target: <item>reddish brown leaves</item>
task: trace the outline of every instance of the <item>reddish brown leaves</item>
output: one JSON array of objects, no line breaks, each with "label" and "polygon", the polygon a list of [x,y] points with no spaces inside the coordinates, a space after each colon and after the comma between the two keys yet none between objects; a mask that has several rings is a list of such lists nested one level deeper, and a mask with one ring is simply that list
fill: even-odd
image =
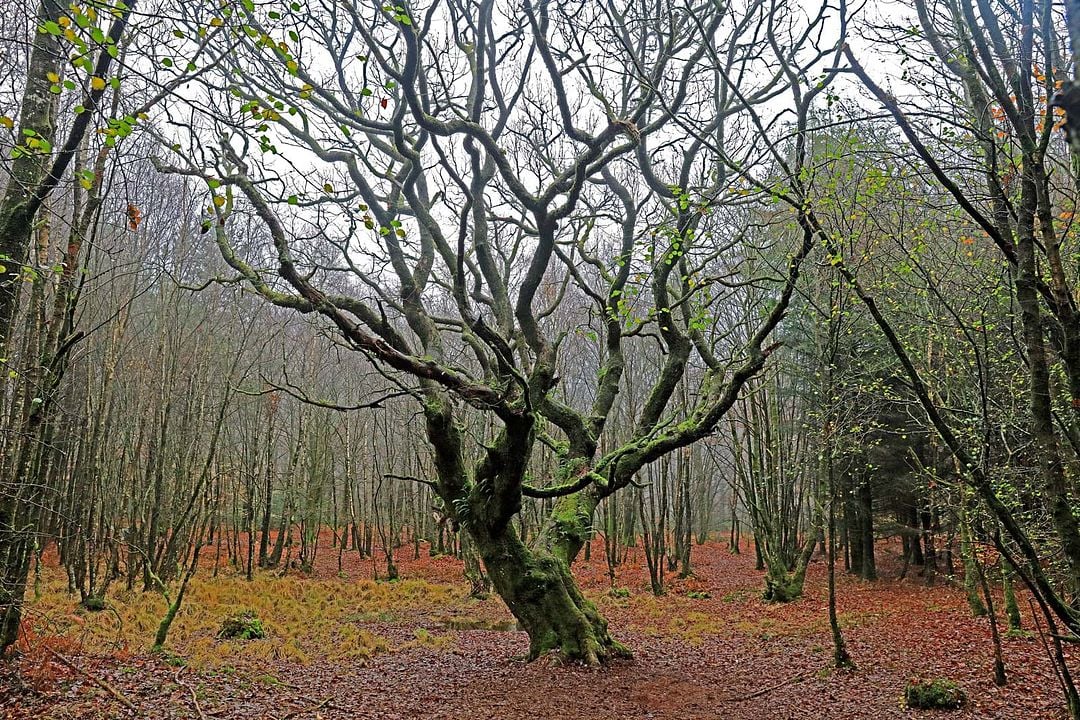
[{"label": "reddish brown leaves", "polygon": [[[229,673],[185,672],[182,685],[175,682],[176,668],[148,655],[96,657],[77,656],[77,648],[65,647],[78,663],[117,687],[150,718],[197,718],[191,698],[196,694],[207,718],[279,718],[300,710],[304,718],[564,718],[689,720],[721,717],[731,720],[770,718],[923,718],[899,706],[904,686],[911,678],[949,678],[960,684],[972,702],[948,718],[1058,718],[1062,704],[1053,675],[1036,639],[1005,639],[1009,686],[993,686],[992,649],[986,620],[970,617],[962,592],[941,582],[928,588],[913,568],[901,582],[897,548],[880,547],[879,568],[886,579],[870,584],[842,574],[838,577],[840,617],[857,672],[832,671],[823,561],[817,558],[810,568],[805,598],[786,605],[768,605],[760,599],[762,580],[751,548],[733,557],[721,543],[693,547],[694,578],[673,581],[664,597],[652,597],[638,547],[618,570],[616,587],[629,589],[629,597],[610,596],[602,543],[596,544],[589,562],[578,561],[574,572],[610,622],[614,635],[633,649],[636,659],[595,670],[519,661],[528,648],[525,634],[507,628],[507,612],[499,601],[456,600],[445,605],[371,616],[360,613],[348,622],[388,639],[392,650],[360,662],[265,660]],[[127,711],[104,693],[43,659],[39,652],[19,677],[0,667],[0,717],[127,717]],[[403,576],[464,585],[460,562],[449,556],[431,558],[423,545],[417,560],[406,544],[394,556]],[[378,547],[375,562],[350,550],[341,555],[346,584],[385,567]],[[326,535],[314,572],[325,581],[338,581],[338,550]]]},{"label": "reddish brown leaves", "polygon": [[143,219],[142,211],[133,203],[128,203],[126,211],[127,215],[129,229],[133,231],[137,230]]}]

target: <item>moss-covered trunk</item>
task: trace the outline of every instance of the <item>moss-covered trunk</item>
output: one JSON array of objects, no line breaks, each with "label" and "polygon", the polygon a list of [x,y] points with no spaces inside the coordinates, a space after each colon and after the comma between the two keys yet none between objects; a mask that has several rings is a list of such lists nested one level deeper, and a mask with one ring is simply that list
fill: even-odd
[{"label": "moss-covered trunk", "polygon": [[535,546],[527,547],[515,531],[513,521],[521,509],[523,480],[533,446],[533,416],[503,417],[504,427],[471,472],[464,459],[462,430],[455,421],[451,404],[432,391],[424,407],[428,438],[432,444],[438,477],[437,489],[446,512],[455,525],[468,532],[485,567],[494,591],[501,597],[530,638],[529,659],[535,659],[552,651],[562,660],[593,665],[628,652],[609,635],[606,621],[580,591],[568,567],[587,539],[597,502],[595,496],[580,492],[560,497]]},{"label": "moss-covered trunk", "polygon": [[814,527],[806,538],[799,554],[790,564],[777,555],[763,548],[762,553],[766,567],[765,587],[763,598],[769,602],[790,602],[802,597],[805,581],[805,575],[815,547],[821,535],[821,530]]},{"label": "moss-covered trunk", "polygon": [[629,655],[624,647],[612,639],[607,630],[607,623],[593,603],[584,597],[571,574],[567,563],[549,552],[527,548],[509,526],[497,536],[490,536],[481,531],[471,531],[493,586],[530,638],[529,659],[535,659],[549,652],[556,652],[561,660],[595,665],[613,657]]},{"label": "moss-covered trunk", "polygon": [[588,543],[592,527],[592,520],[600,502],[594,493],[579,492],[557,498],[541,533],[539,542],[545,549],[568,565],[572,564],[584,545]]},{"label": "moss-covered trunk", "polygon": [[797,568],[791,571],[781,563],[766,563],[767,567],[763,597],[767,602],[785,603],[799,599],[802,595],[805,581],[805,568]]}]

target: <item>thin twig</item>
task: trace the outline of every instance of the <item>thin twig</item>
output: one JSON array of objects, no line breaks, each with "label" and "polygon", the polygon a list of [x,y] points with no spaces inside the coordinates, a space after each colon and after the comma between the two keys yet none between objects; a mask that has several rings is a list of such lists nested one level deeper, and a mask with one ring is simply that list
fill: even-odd
[{"label": "thin twig", "polygon": [[197,698],[197,694],[195,688],[183,682],[180,677],[184,670],[184,667],[180,667],[174,675],[174,680],[178,685],[187,689],[191,696],[192,702],[199,716],[200,720],[206,720],[206,716]]},{"label": "thin twig", "polygon": [[317,704],[293,711],[282,716],[279,720],[288,720],[309,712],[313,712],[324,708],[332,706],[332,698],[328,697]]},{"label": "thin twig", "polygon": [[808,673],[801,673],[777,684],[761,689],[747,695],[739,696],[733,696],[720,699],[719,702],[743,702],[757,698],[789,685],[802,681],[807,677]]},{"label": "thin twig", "polygon": [[137,714],[141,714],[137,706],[115,687],[78,666],[72,661],[46,645],[43,645],[45,650],[63,664],[105,690],[123,705]]},{"label": "thin twig", "polygon": [[434,489],[438,488],[437,483],[431,480],[416,477],[409,475],[402,475],[391,473],[386,473],[382,476],[387,479],[397,479],[424,484]]},{"label": "thin twig", "polygon": [[1034,601],[1029,596],[1028,601],[1039,638],[1053,670],[1056,678],[1062,690],[1068,695],[1066,684],[1050,647],[1047,637],[1047,631],[1053,632],[1049,628],[1045,632],[1042,623],[1036,610]]}]

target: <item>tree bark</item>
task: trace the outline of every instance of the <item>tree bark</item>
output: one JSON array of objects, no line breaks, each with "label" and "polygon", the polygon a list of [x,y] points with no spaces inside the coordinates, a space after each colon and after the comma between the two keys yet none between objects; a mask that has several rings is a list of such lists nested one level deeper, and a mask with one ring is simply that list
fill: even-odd
[{"label": "tree bark", "polygon": [[530,638],[529,659],[533,660],[551,652],[556,652],[561,660],[595,665],[612,658],[629,656],[629,652],[609,635],[606,621],[599,613],[593,603],[584,597],[571,574],[567,562],[545,550],[531,550],[522,543],[510,525],[502,533],[490,534],[482,530],[469,529],[495,589]]},{"label": "tree bark", "polygon": [[858,488],[858,519],[859,535],[858,542],[860,546],[859,556],[861,561],[859,571],[860,577],[865,580],[872,581],[877,579],[875,555],[873,510],[873,495],[871,486],[868,478],[862,478]]}]

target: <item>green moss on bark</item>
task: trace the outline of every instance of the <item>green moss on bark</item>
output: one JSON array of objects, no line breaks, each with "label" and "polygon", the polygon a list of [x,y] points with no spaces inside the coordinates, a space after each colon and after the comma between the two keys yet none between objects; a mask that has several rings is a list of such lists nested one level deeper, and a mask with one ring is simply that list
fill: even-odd
[{"label": "green moss on bark", "polygon": [[630,655],[627,649],[612,638],[608,632],[607,623],[593,604],[582,595],[565,561],[548,552],[528,549],[510,530],[497,538],[477,538],[477,544],[494,587],[530,638],[529,659],[535,659],[553,652],[561,661],[595,665],[615,657]]},{"label": "green moss on bark", "polygon": [[766,601],[781,603],[794,601],[802,596],[804,584],[804,572],[789,572],[781,568],[770,567],[767,572],[765,580],[765,589],[763,596]]}]

